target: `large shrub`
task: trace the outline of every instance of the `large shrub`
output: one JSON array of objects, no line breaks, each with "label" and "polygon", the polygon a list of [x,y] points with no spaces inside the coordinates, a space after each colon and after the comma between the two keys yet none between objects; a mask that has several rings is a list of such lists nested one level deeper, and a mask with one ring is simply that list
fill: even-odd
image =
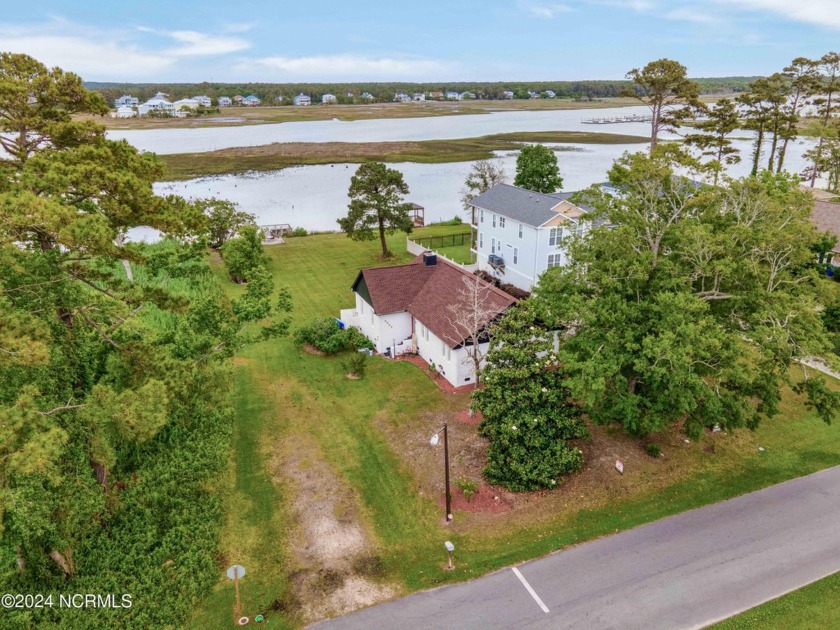
[{"label": "large shrub", "polygon": [[582,466],[583,458],[580,450],[568,444],[567,440],[584,437],[586,430],[577,407],[572,402],[565,382],[566,376],[553,352],[553,334],[542,327],[527,300],[509,311],[494,330],[494,336],[482,374],[484,388],[473,392],[473,406],[484,415],[478,431],[491,442],[484,475],[490,483],[498,484],[515,491],[527,491],[555,487],[559,476],[576,471]]},{"label": "large shrub", "polygon": [[372,348],[371,342],[355,327],[340,328],[336,320],[329,317],[314,320],[308,324],[297,329],[293,335],[297,344],[308,344],[327,354],[334,354],[346,350],[357,350],[363,348]]},{"label": "large shrub", "polygon": [[251,271],[266,264],[267,258],[262,246],[262,233],[256,225],[246,225],[239,230],[239,236],[225,242],[221,249],[222,257],[230,279],[239,283],[246,282]]}]

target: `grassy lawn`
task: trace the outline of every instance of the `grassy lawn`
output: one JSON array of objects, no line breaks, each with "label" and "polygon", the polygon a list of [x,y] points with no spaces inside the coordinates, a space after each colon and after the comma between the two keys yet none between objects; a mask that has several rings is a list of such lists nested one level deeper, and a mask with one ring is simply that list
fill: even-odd
[{"label": "grassy lawn", "polygon": [[759,628],[763,630],[817,630],[840,627],[840,609],[836,605],[840,592],[840,572],[776,599],[713,626],[717,630],[751,630]]},{"label": "grassy lawn", "polygon": [[166,179],[180,180],[212,175],[233,174],[255,171],[277,170],[291,166],[338,163],[359,163],[365,161],[436,163],[471,161],[493,157],[493,151],[520,149],[522,142],[612,144],[648,143],[647,137],[595,132],[516,132],[474,138],[409,142],[333,143],[277,143],[259,146],[230,148],[217,151],[159,156],[167,166]]},{"label": "grassy lawn", "polygon": [[[291,596],[304,564],[294,551],[305,543],[307,501],[319,501],[334,488],[344,499],[330,508],[335,517],[357,525],[381,570],[374,580],[389,586],[392,595],[462,580],[569,545],[725,499],[840,463],[840,429],[822,424],[790,390],[785,392],[780,416],[753,432],[708,434],[698,443],[685,444],[677,430],[657,437],[665,456],[657,460],[644,455],[643,443],[610,428],[594,427],[592,440],[581,444],[588,465],[554,492],[511,496],[513,508],[504,514],[456,512],[455,522],[447,527],[440,517],[440,452],[428,446],[428,437],[441,422],[469,404],[466,395],[444,395],[422,370],[406,362],[393,362],[373,357],[364,380],[347,381],[341,358],[311,356],[286,339],[253,346],[236,359],[236,436],[230,476],[222,551],[227,562],[239,562],[251,571],[241,586],[247,611],[266,610],[273,601],[283,624],[302,625],[301,603]],[[350,285],[361,267],[408,261],[404,234],[388,237],[395,260],[378,260],[376,243],[357,243],[338,233],[289,239],[286,245],[267,247],[276,283],[290,287],[294,297],[294,325],[353,306]],[[454,478],[478,478],[483,450],[474,426],[451,421]],[[223,579],[193,620],[192,628],[215,627],[210,620],[228,617],[233,595],[229,581]],[[444,572],[443,540],[456,543],[456,571]],[[617,475],[611,468],[617,454],[626,463],[625,475]],[[303,477],[321,469],[314,485]],[[224,281],[231,294],[242,288]],[[214,264],[214,271],[223,277],[221,266]]]},{"label": "grassy lawn", "polygon": [[471,250],[472,229],[468,223],[451,224],[448,222],[444,223],[434,224],[420,228],[415,228],[409,236],[413,240],[429,248],[458,263],[465,264],[471,264],[475,262],[475,255]]}]

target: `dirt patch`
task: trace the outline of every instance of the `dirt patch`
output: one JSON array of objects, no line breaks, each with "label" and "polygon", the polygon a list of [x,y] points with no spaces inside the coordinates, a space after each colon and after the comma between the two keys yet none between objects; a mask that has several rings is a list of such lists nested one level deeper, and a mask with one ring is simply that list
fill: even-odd
[{"label": "dirt patch", "polygon": [[397,588],[382,581],[382,564],[375,544],[363,524],[359,498],[353,488],[325,462],[316,444],[308,434],[298,433],[291,439],[287,439],[274,455],[270,464],[272,475],[287,482],[292,488],[291,508],[293,525],[289,538],[292,572],[290,576],[293,598],[298,605],[296,612],[305,624],[343,614],[385,600],[397,594]]},{"label": "dirt patch", "polygon": [[455,419],[459,422],[466,424],[479,424],[484,416],[479,411],[475,411],[471,416],[470,412],[470,408],[457,412],[455,415]]},{"label": "dirt patch", "polygon": [[360,380],[361,378],[361,376],[352,373],[348,373],[345,377],[351,380]]},{"label": "dirt patch", "polygon": [[311,344],[306,343],[302,345],[302,349],[309,354],[316,356],[326,356],[325,352],[319,350]]}]

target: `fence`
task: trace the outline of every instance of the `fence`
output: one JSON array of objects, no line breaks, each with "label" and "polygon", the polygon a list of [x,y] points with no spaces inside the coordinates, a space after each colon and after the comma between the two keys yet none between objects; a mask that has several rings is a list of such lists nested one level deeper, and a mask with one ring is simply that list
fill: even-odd
[{"label": "fence", "polygon": [[467,245],[471,245],[472,232],[467,232],[438,236],[422,237],[413,239],[413,241],[427,249],[434,250],[451,247]]}]

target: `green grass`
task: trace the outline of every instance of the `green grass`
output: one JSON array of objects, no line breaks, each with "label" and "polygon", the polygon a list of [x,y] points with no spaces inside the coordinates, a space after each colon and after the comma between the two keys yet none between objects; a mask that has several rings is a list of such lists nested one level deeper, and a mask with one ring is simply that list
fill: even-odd
[{"label": "green grass", "polygon": [[[488,526],[488,521],[447,529],[440,522],[437,505],[428,497],[418,497],[412,472],[387,440],[382,429],[424,427],[423,413],[438,411],[445,413],[464,406],[464,400],[442,394],[419,369],[409,364],[373,358],[363,381],[346,380],[340,358],[314,357],[299,350],[288,339],[260,344],[245,351],[237,366],[236,393],[237,424],[227,523],[223,537],[223,552],[232,560],[235,549],[243,565],[255,567],[242,592],[262,603],[282,599],[289,589],[284,569],[287,556],[285,485],[266,472],[273,446],[279,443],[312,442],[332,468],[351,486],[361,505],[361,517],[386,568],[387,579],[409,591],[472,578],[492,570],[584,541],[748,492],[840,463],[840,429],[825,425],[788,390],[782,402],[782,414],[753,433],[740,432],[721,442],[714,456],[705,455],[697,444],[685,450],[686,471],[672,480],[628,471],[626,489],[602,500],[570,499],[570,505]],[[295,304],[294,325],[353,306],[350,287],[360,268],[408,261],[404,233],[387,237],[395,259],[386,262],[378,259],[378,242],[358,243],[336,233],[289,239],[286,245],[267,247],[271,271],[278,284],[290,287]],[[232,600],[231,587],[224,581],[208,600],[191,627],[198,628],[221,615]],[[458,550],[455,572],[441,571],[443,539],[452,539]],[[243,288],[225,281],[226,289],[233,295]],[[464,226],[434,226],[426,230],[460,229]],[[285,623],[298,624],[293,614],[285,614]],[[213,271],[223,276],[220,264]]]},{"label": "green grass", "polygon": [[[415,241],[423,244],[453,261],[463,264],[471,264],[475,262],[475,256],[471,250],[472,229],[468,223],[462,223],[444,222],[415,229],[408,237]],[[451,241],[461,243],[456,245],[449,245],[446,237],[452,235],[470,235],[464,238],[457,238]]]},{"label": "green grass", "polygon": [[840,592],[840,573],[836,573],[823,579],[745,612],[713,626],[717,630],[819,630],[840,627],[840,608],[836,605]]},{"label": "green grass", "polygon": [[495,151],[518,150],[523,142],[604,144],[628,144],[650,142],[646,137],[606,133],[571,132],[518,132],[463,139],[407,142],[355,143],[278,143],[262,146],[233,148],[210,152],[165,155],[159,156],[167,166],[166,179],[179,180],[222,174],[239,174],[251,171],[278,170],[292,166],[339,163],[360,163],[366,161],[436,163],[461,162],[492,158]]}]

